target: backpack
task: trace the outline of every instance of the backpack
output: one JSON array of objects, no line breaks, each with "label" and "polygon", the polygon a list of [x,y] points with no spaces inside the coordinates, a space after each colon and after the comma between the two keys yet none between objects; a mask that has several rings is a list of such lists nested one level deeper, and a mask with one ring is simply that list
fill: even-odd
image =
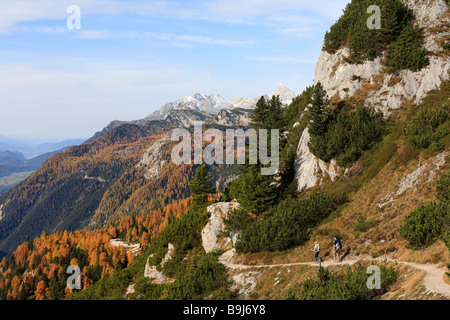
[{"label": "backpack", "polygon": [[337,240],[335,246],[336,249],[341,249],[342,246],[340,240]]}]

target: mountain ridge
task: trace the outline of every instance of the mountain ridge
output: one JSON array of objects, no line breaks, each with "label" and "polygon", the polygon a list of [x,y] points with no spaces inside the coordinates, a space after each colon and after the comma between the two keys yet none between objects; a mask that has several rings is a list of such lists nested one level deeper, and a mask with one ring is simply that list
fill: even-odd
[{"label": "mountain ridge", "polygon": [[[202,93],[194,92],[187,96],[182,98],[174,102],[168,103],[162,106],[157,110],[142,119],[127,121],[116,120],[112,121],[104,128],[100,131],[94,134],[93,138],[96,138],[113,129],[124,124],[130,124],[143,125],[150,121],[155,120],[178,119],[185,118],[177,122],[183,127],[192,125],[193,121],[197,121],[212,120],[208,115],[217,116],[223,110],[230,110],[233,114],[233,110],[238,109],[238,114],[243,109],[247,109],[252,110],[255,106],[259,98],[246,98],[238,97],[231,100],[227,101],[216,93],[211,93],[209,96]],[[271,96],[263,95],[267,101],[270,97],[279,95],[282,102],[286,105],[290,104],[297,94],[282,84],[278,84]],[[186,114],[176,115],[175,112],[183,113],[183,109],[185,111],[192,110],[197,111],[193,119],[189,120]]]}]

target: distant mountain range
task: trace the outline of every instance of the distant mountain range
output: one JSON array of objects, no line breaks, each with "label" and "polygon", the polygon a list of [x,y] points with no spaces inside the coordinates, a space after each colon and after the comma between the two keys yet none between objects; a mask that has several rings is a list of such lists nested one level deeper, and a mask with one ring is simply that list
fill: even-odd
[{"label": "distant mountain range", "polygon": [[[163,106],[142,119],[130,121],[125,121],[115,120],[111,122],[101,131],[97,132],[91,140],[97,138],[113,129],[125,124],[144,125],[150,121],[155,120],[165,120],[175,126],[189,127],[195,121],[211,122],[221,125],[248,125],[250,114],[260,97],[250,98],[237,97],[229,101],[226,100],[216,93],[209,94],[209,96],[198,92],[194,92],[188,96],[181,98],[174,102],[168,103]],[[273,93],[269,95],[263,95],[267,100],[274,96],[279,96],[283,104],[289,105],[296,96],[295,92],[280,83],[276,87]]]},{"label": "distant mountain range", "polygon": [[[222,110],[239,108],[248,109],[253,109],[259,97],[253,98],[246,98],[238,97],[231,100],[227,101],[218,94],[213,93],[208,96],[201,93],[195,92],[188,96],[171,103],[166,104],[143,119],[144,121],[153,120],[162,120],[171,110],[184,109],[188,108],[191,109],[201,111],[212,114],[216,114]],[[268,100],[273,95],[277,96],[278,95],[284,104],[290,104],[295,96],[294,92],[282,84],[278,84],[275,90],[270,96],[264,95]]]},{"label": "distant mountain range", "polygon": [[15,139],[1,135],[0,136],[0,151],[7,151],[20,152],[26,159],[30,159],[36,157],[40,155],[69,147],[69,146],[78,145],[84,142],[87,139],[71,139],[58,142],[46,142],[29,140],[21,139]]},{"label": "distant mountain range", "polygon": [[[80,139],[68,140],[55,143],[44,143],[34,146],[27,146],[27,142],[14,140],[3,136],[2,135],[0,145],[0,195],[5,192],[11,189],[24,180],[44,163],[44,161],[56,154],[64,151],[73,145],[79,145],[84,141]],[[13,151],[16,150],[23,150],[27,155],[32,157],[26,158],[24,154],[20,151]]]}]

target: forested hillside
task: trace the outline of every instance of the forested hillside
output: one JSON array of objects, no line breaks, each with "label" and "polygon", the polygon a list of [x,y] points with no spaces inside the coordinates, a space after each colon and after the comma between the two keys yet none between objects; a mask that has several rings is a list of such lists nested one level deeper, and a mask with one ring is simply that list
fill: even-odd
[{"label": "forested hillside", "polygon": [[67,270],[70,265],[76,265],[80,267],[82,279],[82,288],[86,289],[103,278],[112,276],[121,270],[132,264],[135,258],[134,252],[127,250],[122,246],[114,246],[110,243],[110,239],[122,239],[128,243],[140,244],[140,250],[145,251],[151,242],[169,222],[185,213],[189,207],[189,199],[185,199],[166,206],[162,209],[152,211],[145,214],[124,217],[118,220],[104,228],[94,231],[81,230],[72,232],[68,231],[62,231],[50,234],[44,232],[42,235],[20,245],[11,256],[4,258],[0,265],[0,270],[4,270],[0,276],[0,299],[13,299],[60,300],[73,291],[66,288],[68,276]]},{"label": "forested hillside", "polygon": [[52,232],[59,230],[76,230],[87,226],[90,218],[94,215],[104,194],[113,183],[138,162],[145,149],[163,133],[170,128],[164,124],[156,122],[147,126],[126,125],[118,128],[95,140],[81,145],[72,147],[66,151],[54,156],[44,163],[40,169],[34,173],[16,188],[0,197],[2,205],[2,218],[0,222],[0,250],[7,252],[13,250],[19,243],[32,239],[43,231]]}]

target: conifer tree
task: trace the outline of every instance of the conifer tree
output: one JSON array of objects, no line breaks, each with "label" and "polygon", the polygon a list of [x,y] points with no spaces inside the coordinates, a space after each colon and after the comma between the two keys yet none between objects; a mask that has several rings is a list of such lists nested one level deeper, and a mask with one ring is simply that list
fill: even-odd
[{"label": "conifer tree", "polygon": [[197,208],[203,205],[207,200],[208,196],[215,191],[215,187],[210,185],[212,178],[207,178],[207,165],[203,164],[197,168],[195,176],[190,186],[190,190],[192,198],[192,207]]},{"label": "conifer tree", "polygon": [[255,106],[253,115],[251,117],[251,121],[253,125],[261,128],[266,121],[267,115],[268,115],[269,107],[266,100],[262,95]]},{"label": "conifer tree", "polygon": [[267,102],[268,106],[268,111],[266,120],[264,124],[263,123],[263,128],[270,129],[280,129],[284,127],[283,109],[283,105],[280,96],[272,96],[272,98]]},{"label": "conifer tree", "polygon": [[311,136],[319,136],[324,134],[326,130],[327,121],[329,116],[329,110],[328,108],[329,102],[327,94],[320,82],[318,82],[315,86],[313,90],[311,102],[309,109],[310,113],[310,117],[309,132]]},{"label": "conifer tree", "polygon": [[241,178],[239,192],[241,205],[255,214],[259,214],[267,210],[268,208],[276,203],[278,195],[276,186],[274,184],[273,176],[264,176],[260,174],[260,165],[253,165],[248,167],[247,171]]}]

